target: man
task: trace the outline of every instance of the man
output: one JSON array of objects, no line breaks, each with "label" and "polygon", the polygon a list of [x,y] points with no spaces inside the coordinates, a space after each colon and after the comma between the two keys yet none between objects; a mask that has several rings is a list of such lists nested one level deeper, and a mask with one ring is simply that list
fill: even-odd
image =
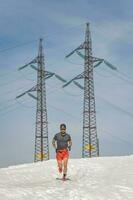
[{"label": "man", "polygon": [[64,124],[60,124],[60,132],[56,134],[55,135],[52,141],[52,143],[56,151],[56,157],[58,165],[59,172],[62,173],[63,170],[63,180],[65,180],[67,173],[67,165],[69,156],[69,152],[71,149],[72,144],[71,137],[70,135],[66,133],[66,125]]}]

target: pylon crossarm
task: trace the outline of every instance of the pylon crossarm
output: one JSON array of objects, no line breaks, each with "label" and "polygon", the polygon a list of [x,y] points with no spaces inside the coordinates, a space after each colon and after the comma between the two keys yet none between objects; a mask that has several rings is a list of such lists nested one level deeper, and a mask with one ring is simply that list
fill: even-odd
[{"label": "pylon crossarm", "polygon": [[37,63],[37,59],[36,58],[30,62],[19,68],[17,69],[20,70],[21,70],[34,63]]},{"label": "pylon crossarm", "polygon": [[57,74],[54,74],[57,79],[65,83],[68,82],[66,80]]},{"label": "pylon crossarm", "polygon": [[31,64],[30,67],[37,71],[38,70],[37,67]]},{"label": "pylon crossarm", "polygon": [[84,48],[84,44],[81,44],[80,46],[75,49],[67,55],[66,56],[65,58],[68,58],[69,57],[76,52],[76,51]]},{"label": "pylon crossarm", "polygon": [[84,87],[76,81],[74,79],[73,83],[81,89],[84,90]]},{"label": "pylon crossarm", "polygon": [[43,76],[45,77],[45,80],[51,78],[54,74],[54,73],[47,71],[41,71],[43,72],[42,75]]},{"label": "pylon crossarm", "polygon": [[83,55],[80,51],[76,50],[77,56],[78,54],[81,58],[85,59],[85,55]]},{"label": "pylon crossarm", "polygon": [[[45,80],[52,77],[53,76],[54,76],[59,80],[63,82],[68,82],[66,80],[57,74],[49,71],[45,71],[45,73],[43,70],[43,76],[45,76]],[[30,65],[33,69],[38,70],[36,66],[32,65]]]},{"label": "pylon crossarm", "polygon": [[42,72],[46,74],[44,75],[52,75],[52,77],[55,73],[48,71],[47,72],[46,70]]},{"label": "pylon crossarm", "polygon": [[68,82],[66,80],[57,74],[49,71],[45,71],[45,76],[47,76],[45,79],[49,78],[53,76],[54,76],[59,80],[63,82]]},{"label": "pylon crossarm", "polygon": [[69,81],[61,87],[63,87],[63,88],[67,86],[74,80],[76,79],[73,79]]},{"label": "pylon crossarm", "polygon": [[64,88],[65,87],[75,80],[84,78],[84,72],[80,74],[75,77],[62,86]]},{"label": "pylon crossarm", "polygon": [[104,60],[105,59],[94,57],[93,58],[93,63],[96,62],[100,61],[99,62],[101,61],[102,63]]},{"label": "pylon crossarm", "polygon": [[82,72],[82,73],[76,76],[75,79],[75,80],[84,78],[84,72]]},{"label": "pylon crossarm", "polygon": [[21,94],[16,97],[16,99],[21,97],[27,93],[31,91],[35,91],[36,90],[36,86],[35,86],[30,89]]},{"label": "pylon crossarm", "polygon": [[27,93],[25,92],[21,94],[16,97],[16,99],[21,97]]},{"label": "pylon crossarm", "polygon": [[107,61],[105,59],[104,62],[107,66],[113,70],[116,70],[117,72],[117,68],[113,65]]},{"label": "pylon crossarm", "polygon": [[52,75],[48,74],[50,75],[45,75],[45,80],[50,78],[54,75]]},{"label": "pylon crossarm", "polygon": [[38,85],[34,86],[28,91],[26,92],[32,91],[30,92],[37,91],[37,86]]},{"label": "pylon crossarm", "polygon": [[[52,77],[54,74],[53,72],[46,71],[42,70],[42,76],[46,78],[45,79]],[[41,69],[36,69],[38,71]],[[35,66],[34,65],[34,67],[35,67]]]},{"label": "pylon crossarm", "polygon": [[[91,57],[94,64],[94,62],[98,62],[94,67],[96,67],[99,65],[104,61],[104,59],[100,59],[101,58]],[[79,55],[81,58],[85,59],[85,55],[84,55],[81,52],[77,50],[76,53],[77,53],[77,55]],[[98,62],[99,61],[99,62]]]},{"label": "pylon crossarm", "polygon": [[[98,62],[98,63],[94,65],[94,68],[98,66],[103,62],[110,68],[113,70],[117,70],[117,68],[113,65],[107,61],[103,59],[94,57],[92,57],[93,59],[93,64],[94,62]],[[78,54],[81,58],[85,59],[85,55],[83,55],[80,51],[76,50],[77,56]]]},{"label": "pylon crossarm", "polygon": [[62,82],[66,82],[64,83],[68,82],[63,78],[57,74],[55,73],[46,73],[46,70],[45,73],[45,80],[54,76],[59,80]]},{"label": "pylon crossarm", "polygon": [[93,68],[97,67],[102,63],[104,62],[102,61],[100,61],[92,67],[95,67]]},{"label": "pylon crossarm", "polygon": [[[54,73],[46,71],[44,72],[43,70],[43,77],[44,75],[46,80],[47,79],[53,76],[54,74]],[[31,65],[29,66],[37,71],[39,71],[39,69],[37,69],[37,67],[33,65]]]},{"label": "pylon crossarm", "polygon": [[37,97],[32,94],[28,92],[28,95],[34,99],[37,100]]}]

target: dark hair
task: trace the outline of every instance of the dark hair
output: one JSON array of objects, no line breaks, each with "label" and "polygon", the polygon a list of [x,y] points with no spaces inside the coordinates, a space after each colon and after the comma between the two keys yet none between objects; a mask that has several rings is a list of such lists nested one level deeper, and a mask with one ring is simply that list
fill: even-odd
[{"label": "dark hair", "polygon": [[60,124],[60,128],[62,128],[66,129],[66,125],[64,124]]}]

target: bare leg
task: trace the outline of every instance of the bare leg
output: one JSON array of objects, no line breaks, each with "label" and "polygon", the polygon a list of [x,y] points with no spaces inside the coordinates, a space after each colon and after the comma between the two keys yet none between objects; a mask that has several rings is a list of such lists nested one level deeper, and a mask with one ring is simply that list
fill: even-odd
[{"label": "bare leg", "polygon": [[63,170],[63,174],[67,174],[67,170],[68,158],[66,158],[62,161],[65,161],[63,163],[64,169]]},{"label": "bare leg", "polygon": [[60,174],[62,171],[62,161],[60,160],[56,161],[58,162],[58,166]]}]

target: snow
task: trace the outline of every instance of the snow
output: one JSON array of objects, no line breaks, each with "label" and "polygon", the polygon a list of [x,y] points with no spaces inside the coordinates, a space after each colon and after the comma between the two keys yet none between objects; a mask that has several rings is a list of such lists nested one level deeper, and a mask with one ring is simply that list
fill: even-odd
[{"label": "snow", "polygon": [[133,154],[128,156],[112,157],[103,157],[82,159],[70,159],[68,163],[68,176],[71,180],[66,181],[56,180],[60,175],[57,170],[57,165],[56,160],[53,159],[46,161],[34,163],[18,165],[0,169],[0,200],[55,200],[53,199],[60,200],[133,200]]}]

